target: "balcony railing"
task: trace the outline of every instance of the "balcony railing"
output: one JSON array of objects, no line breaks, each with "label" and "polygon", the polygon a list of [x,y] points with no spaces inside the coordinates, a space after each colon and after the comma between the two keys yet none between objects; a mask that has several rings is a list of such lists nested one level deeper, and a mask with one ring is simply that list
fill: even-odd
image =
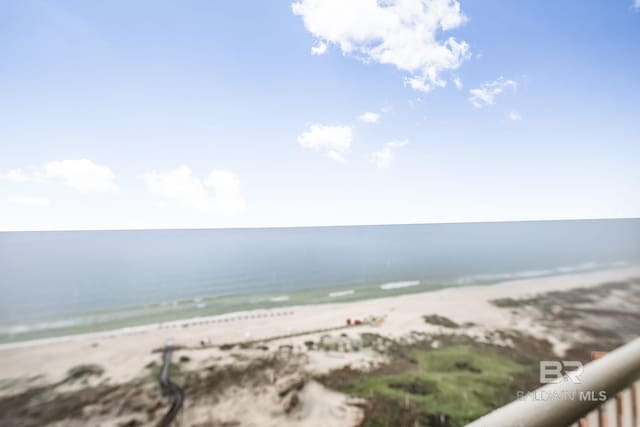
[{"label": "balcony railing", "polygon": [[[586,365],[578,383],[569,380],[546,385],[519,399],[493,411],[468,425],[468,427],[566,427],[570,426],[591,427],[640,427],[640,384],[640,337],[631,342]],[[607,401],[599,400],[603,396]]]}]

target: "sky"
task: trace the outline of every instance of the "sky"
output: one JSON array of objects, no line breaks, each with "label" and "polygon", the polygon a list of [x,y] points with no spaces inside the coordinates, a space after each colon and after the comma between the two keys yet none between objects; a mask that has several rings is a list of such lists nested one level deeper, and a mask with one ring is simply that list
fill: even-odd
[{"label": "sky", "polygon": [[0,2],[0,230],[46,230],[308,226],[483,221],[640,217],[640,0],[563,1],[345,0],[296,0],[225,2],[25,0]]}]

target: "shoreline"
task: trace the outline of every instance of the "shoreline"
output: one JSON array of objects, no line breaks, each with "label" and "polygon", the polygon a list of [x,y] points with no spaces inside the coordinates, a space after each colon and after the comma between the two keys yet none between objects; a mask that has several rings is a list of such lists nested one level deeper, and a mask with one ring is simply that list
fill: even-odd
[{"label": "shoreline", "polygon": [[[585,273],[506,281],[498,284],[444,288],[433,291],[349,302],[295,306],[272,310],[252,310],[219,316],[201,317],[109,331],[3,344],[0,348],[0,363],[13,368],[0,374],[0,380],[38,375],[51,379],[60,378],[73,366],[85,363],[93,363],[105,366],[115,366],[111,381],[125,381],[135,377],[154,357],[150,350],[162,346],[167,339],[173,339],[176,344],[196,349],[203,341],[212,346],[247,341],[254,342],[274,337],[296,335],[313,335],[313,331],[344,326],[346,319],[364,319],[370,316],[386,317],[382,326],[363,325],[345,330],[350,335],[366,332],[378,333],[395,339],[405,336],[414,330],[433,331],[438,329],[425,325],[421,316],[434,313],[447,317],[460,324],[469,323],[483,325],[482,330],[512,328],[522,329],[534,336],[544,336],[544,332],[536,324],[525,324],[523,319],[513,319],[506,313],[492,305],[490,301],[502,298],[523,298],[555,291],[597,286],[606,283],[640,276],[640,266],[629,267]],[[301,344],[300,338],[283,339],[279,341]],[[219,320],[232,316],[239,319],[232,323]],[[278,312],[289,312],[293,314],[274,316]],[[562,351],[562,343],[554,342],[555,346]],[[267,316],[255,316],[259,313]]]},{"label": "shoreline", "polygon": [[[42,345],[46,345],[83,339],[110,338],[114,336],[138,334],[153,330],[180,327],[188,327],[202,322],[209,323],[228,322],[224,319],[236,318],[261,313],[291,312],[309,307],[354,304],[371,301],[384,300],[409,296],[420,296],[463,289],[489,288],[521,284],[527,282],[543,282],[547,279],[556,279],[588,276],[596,274],[613,274],[617,272],[638,271],[632,274],[640,276],[640,265],[635,264],[619,265],[615,263],[604,268],[592,269],[585,271],[575,267],[560,268],[553,270],[554,274],[548,274],[533,276],[526,275],[527,272],[507,273],[496,275],[511,278],[490,283],[459,282],[466,284],[450,285],[435,285],[430,289],[417,289],[416,285],[396,287],[387,285],[399,283],[411,283],[415,281],[402,281],[386,282],[378,286],[384,293],[389,291],[390,295],[365,296],[360,299],[350,298],[358,293],[353,290],[333,291],[327,288],[327,295],[336,299],[326,301],[247,309],[200,316],[189,316],[165,321],[136,324],[130,326],[118,327],[95,331],[74,333],[38,338],[18,339],[0,343],[0,350],[14,348]],[[114,311],[134,309],[137,307],[124,307]],[[197,300],[208,299],[213,299],[217,297],[198,297]],[[349,298],[345,300],[340,299],[343,297]]]},{"label": "shoreline", "polygon": [[[533,277],[524,277],[487,284],[468,284],[456,286],[448,286],[436,287],[430,290],[423,290],[392,295],[343,301],[338,300],[325,302],[282,306],[271,308],[260,308],[236,311],[220,314],[180,318],[163,322],[154,322],[142,325],[128,326],[108,330],[22,340],[4,343],[0,343],[0,352],[5,349],[45,345],[88,339],[111,338],[120,336],[133,335],[156,330],[195,326],[203,322],[209,323],[242,321],[244,317],[265,313],[293,312],[312,307],[327,307],[389,300],[406,297],[421,297],[450,292],[454,293],[463,292],[467,289],[488,289],[512,287],[529,283],[534,285],[530,295],[542,293],[554,290],[572,289],[577,286],[562,287],[548,286],[550,278],[554,282],[558,279],[577,280],[600,276],[640,276],[640,266],[625,266],[584,272],[566,273]],[[579,286],[596,286],[600,283],[591,280],[588,285]]]}]

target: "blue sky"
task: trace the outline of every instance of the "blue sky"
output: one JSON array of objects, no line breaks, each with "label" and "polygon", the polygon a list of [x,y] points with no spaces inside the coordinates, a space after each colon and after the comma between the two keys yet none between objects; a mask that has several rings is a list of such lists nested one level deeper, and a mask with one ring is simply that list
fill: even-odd
[{"label": "blue sky", "polygon": [[382,6],[371,0],[319,0],[230,2],[116,1],[104,2],[24,0],[0,3],[0,230],[245,227],[624,217],[640,217],[640,8],[631,1],[506,1],[394,0]]}]

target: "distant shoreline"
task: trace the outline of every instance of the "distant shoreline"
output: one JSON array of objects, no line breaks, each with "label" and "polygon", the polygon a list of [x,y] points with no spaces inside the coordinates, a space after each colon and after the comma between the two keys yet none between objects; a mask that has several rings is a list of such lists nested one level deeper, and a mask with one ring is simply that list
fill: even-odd
[{"label": "distant shoreline", "polygon": [[[345,307],[350,305],[369,304],[380,304],[402,298],[414,298],[419,299],[450,294],[463,295],[472,291],[486,289],[490,294],[492,289],[498,291],[508,290],[507,294],[538,294],[550,291],[572,289],[574,281],[583,278],[587,280],[591,277],[607,277],[640,276],[640,266],[627,266],[576,273],[559,273],[552,275],[532,277],[524,277],[488,284],[468,284],[457,286],[443,286],[416,292],[411,292],[416,288],[411,286],[407,287],[410,291],[395,295],[381,295],[376,297],[342,301],[338,298],[334,301],[296,305],[289,305],[271,308],[263,308],[235,311],[221,314],[202,316],[195,316],[172,320],[100,331],[49,337],[9,342],[0,344],[0,357],[3,350],[24,348],[79,341],[116,338],[123,336],[133,336],[155,331],[179,331],[193,326],[208,325],[217,325],[228,326],[233,322],[253,319],[258,314],[273,314],[286,313],[281,317],[285,317],[292,313],[297,313],[311,309],[317,310],[323,307],[330,309],[335,306]],[[591,287],[600,283],[590,281]],[[554,283],[550,286],[545,285],[549,283]]]},{"label": "distant shoreline", "polygon": [[[258,297],[264,300],[263,304],[282,303],[271,306],[261,306],[212,314],[197,315],[198,309],[191,308],[184,310],[188,313],[182,317],[172,318],[170,311],[155,313],[156,317],[164,315],[169,319],[158,321],[144,321],[155,316],[152,312],[150,316],[141,315],[129,325],[110,327],[106,324],[104,329],[85,332],[55,333],[66,328],[52,328],[41,332],[49,336],[29,338],[29,332],[15,335],[17,339],[0,342],[0,349],[5,348],[18,347],[31,344],[64,342],[77,337],[107,337],[123,334],[135,334],[154,329],[170,328],[202,322],[213,323],[227,319],[251,315],[257,313],[287,311],[302,307],[332,304],[345,304],[410,295],[428,294],[448,289],[491,286],[498,286],[507,282],[519,282],[525,280],[540,279],[619,270],[635,267],[626,264],[612,263],[604,268],[586,264],[539,271],[527,271],[493,274],[480,274],[459,279],[457,283],[428,284],[415,280],[388,282],[366,287],[316,289],[316,293],[326,295],[326,300],[303,302],[292,299],[289,295],[295,295],[301,291],[284,292],[279,296],[269,298],[266,294]],[[206,305],[207,301],[217,301],[218,297],[204,297],[184,298],[178,300],[196,305]],[[101,309],[100,314],[107,317],[111,313],[140,310],[141,306],[116,308],[111,311]],[[78,323],[78,329],[86,326]],[[92,315],[88,313],[83,317],[88,318]],[[243,294],[235,297],[249,297]],[[115,319],[112,323],[119,323]],[[121,323],[127,323],[124,319]]]}]

